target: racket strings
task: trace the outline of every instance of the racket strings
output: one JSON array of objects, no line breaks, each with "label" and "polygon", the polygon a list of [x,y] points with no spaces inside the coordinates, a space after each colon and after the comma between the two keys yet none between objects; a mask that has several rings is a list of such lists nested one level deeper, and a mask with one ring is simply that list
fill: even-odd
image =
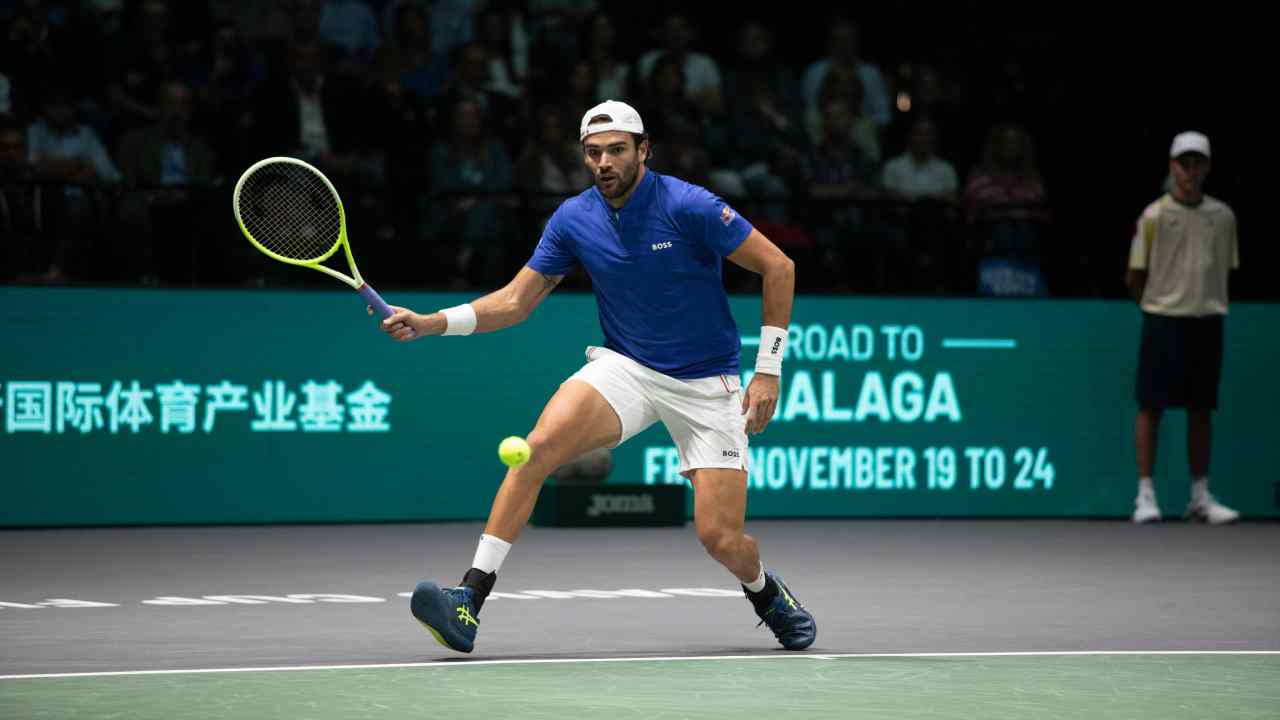
[{"label": "racket strings", "polygon": [[337,202],[325,183],[307,168],[290,163],[277,163],[261,167],[245,180],[239,199],[241,218],[252,237],[267,249],[281,256],[301,261],[318,259],[328,253],[338,243],[341,223]]}]

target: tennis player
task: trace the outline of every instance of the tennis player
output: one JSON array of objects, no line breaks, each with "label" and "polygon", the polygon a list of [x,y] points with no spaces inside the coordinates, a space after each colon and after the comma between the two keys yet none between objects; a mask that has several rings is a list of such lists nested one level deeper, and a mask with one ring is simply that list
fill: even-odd
[{"label": "tennis player", "polygon": [[[646,169],[649,141],[637,110],[612,99],[586,111],[579,129],[584,161],[594,177],[594,186],[562,203],[550,219],[531,258],[506,287],[472,302],[423,315],[399,307],[380,327],[396,340],[405,341],[428,335],[461,335],[505,329],[523,321],[579,262],[591,277],[605,339],[603,347],[587,347],[585,365],[558,388],[527,437],[533,452],[528,464],[510,469],[498,491],[472,563],[458,588],[420,582],[411,598],[411,611],[445,647],[470,653],[479,626],[478,615],[508,552],[530,517],[543,481],[554,469],[592,449],[616,446],[661,420],[679,450],[681,472],[695,488],[695,529],[706,551],[739,579],[757,614],[787,650],[807,649],[816,639],[816,622],[776,574],[762,566],[756,540],[744,532],[748,467],[748,433],[760,433],[774,415],[793,299],[794,263],[723,201],[703,188]],[[721,277],[723,257],[763,276],[763,318],[755,374],[744,394],[739,379],[740,340]]]}]

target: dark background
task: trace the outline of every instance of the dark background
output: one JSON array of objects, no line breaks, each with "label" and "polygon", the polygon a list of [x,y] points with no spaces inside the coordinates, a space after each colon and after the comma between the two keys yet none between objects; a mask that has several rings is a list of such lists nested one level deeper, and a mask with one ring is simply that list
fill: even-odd
[{"label": "dark background", "polygon": [[[961,124],[942,128],[940,155],[956,164],[961,180],[980,151],[986,129],[998,121],[1017,121],[1030,129],[1054,218],[1054,265],[1045,269],[1056,286],[1076,296],[1124,297],[1124,268],[1135,221],[1145,206],[1161,195],[1170,139],[1187,128],[1205,132],[1213,142],[1214,168],[1205,190],[1234,207],[1239,224],[1242,268],[1233,279],[1232,294],[1237,299],[1277,300],[1280,292],[1267,270],[1276,254],[1257,221],[1264,209],[1256,157],[1268,152],[1265,134],[1245,129],[1262,127],[1270,117],[1267,75],[1266,25],[1258,12],[1240,4],[1182,6],[1150,3],[1060,4],[964,2],[936,3],[887,0],[838,8],[861,25],[863,57],[877,64],[892,88],[903,76],[903,69],[924,62],[939,67],[964,108]],[[633,58],[659,44],[664,17],[675,7],[696,18],[700,33],[694,47],[712,55],[725,71],[735,56],[736,29],[747,16],[762,18],[775,30],[778,61],[799,72],[823,54],[828,4],[808,2],[776,3],[750,8],[740,3],[600,3],[614,16],[621,58]],[[189,22],[208,15],[203,3],[177,2],[173,8]],[[27,0],[0,0],[0,17],[7,17]],[[360,254],[377,268],[377,249],[366,245]],[[92,64],[101,47],[77,49]],[[884,146],[886,159],[903,149],[891,141]],[[126,0],[126,18],[139,3]]]},{"label": "dark background", "polygon": [[[1172,136],[1187,129],[1208,134],[1215,157],[1206,192],[1233,206],[1239,226],[1241,268],[1232,278],[1233,299],[1280,299],[1268,268],[1277,257],[1273,241],[1258,234],[1263,188],[1249,168],[1260,136],[1245,131],[1246,118],[1270,117],[1263,17],[1244,3],[996,3],[976,1],[937,3],[896,1],[847,5],[840,9],[861,23],[864,52],[892,82],[897,66],[922,60],[939,64],[967,83],[971,125],[979,134],[961,138],[943,130],[940,155],[963,165],[976,156],[985,128],[1004,119],[1025,123],[1032,135],[1061,241],[1078,245],[1084,263],[1078,272],[1097,272],[1104,296],[1124,297],[1124,272],[1135,223],[1143,208],[1162,194]],[[754,11],[776,28],[779,56],[802,69],[822,54],[825,15],[831,7],[823,3],[788,2],[783,13],[774,4]],[[701,19],[703,44],[716,56],[731,56],[733,22],[742,15],[732,4],[666,3],[686,8]],[[660,22],[661,11],[656,11],[639,25]]]}]

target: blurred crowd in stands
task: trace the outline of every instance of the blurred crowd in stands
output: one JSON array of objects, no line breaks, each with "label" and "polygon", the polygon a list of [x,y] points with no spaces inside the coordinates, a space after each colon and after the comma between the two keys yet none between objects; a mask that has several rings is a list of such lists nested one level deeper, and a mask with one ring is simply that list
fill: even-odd
[{"label": "blurred crowd in stands", "polygon": [[[987,57],[992,77],[956,72],[968,38],[956,37],[954,48],[919,57],[878,57],[864,49],[868,33],[856,6],[812,6],[802,41],[781,46],[777,19],[674,3],[654,11],[587,0],[0,0],[0,282],[189,285],[325,285],[327,277],[270,262],[240,237],[231,214],[231,187],[248,164],[273,154],[304,158],[325,171],[343,196],[354,249],[365,275],[386,287],[482,290],[502,283],[528,258],[546,218],[561,200],[590,186],[576,134],[582,111],[603,99],[623,99],[639,109],[652,139],[651,169],[704,185],[721,196],[797,260],[800,292],[950,295],[1097,296],[1100,284],[1083,278],[1055,219],[1052,177],[1043,178],[1023,99],[1033,95],[1014,52]],[[756,278],[727,265],[730,290],[751,292]],[[1056,102],[1053,85],[1039,85],[1034,99],[1041,110]],[[564,286],[590,287],[581,273]],[[1128,248],[1123,227],[1116,244]]]}]

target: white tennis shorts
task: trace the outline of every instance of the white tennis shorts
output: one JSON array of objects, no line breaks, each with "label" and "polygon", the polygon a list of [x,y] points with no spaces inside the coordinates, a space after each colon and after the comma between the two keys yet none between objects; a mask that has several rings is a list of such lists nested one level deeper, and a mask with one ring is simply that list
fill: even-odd
[{"label": "white tennis shorts", "polygon": [[621,420],[621,444],[661,420],[678,449],[680,460],[679,472],[687,477],[690,470],[708,468],[748,469],[746,419],[741,410],[742,394],[740,377],[733,375],[721,375],[691,380],[676,379],[648,368],[623,355],[606,348],[592,346],[586,349],[587,364],[568,379],[587,382],[603,395]]}]

